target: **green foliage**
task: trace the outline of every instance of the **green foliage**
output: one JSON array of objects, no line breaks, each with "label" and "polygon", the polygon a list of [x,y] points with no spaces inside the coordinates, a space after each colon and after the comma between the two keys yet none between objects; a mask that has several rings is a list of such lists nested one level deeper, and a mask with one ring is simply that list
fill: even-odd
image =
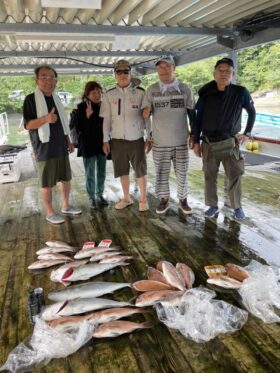
[{"label": "green foliage", "polygon": [[280,88],[280,42],[276,42],[246,49],[243,50],[238,53],[238,83],[245,86],[252,92],[269,88]]}]

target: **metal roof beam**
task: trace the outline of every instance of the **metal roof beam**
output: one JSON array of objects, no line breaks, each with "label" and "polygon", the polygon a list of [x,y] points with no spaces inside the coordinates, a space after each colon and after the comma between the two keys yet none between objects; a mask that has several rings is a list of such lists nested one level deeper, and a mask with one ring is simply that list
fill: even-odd
[{"label": "metal roof beam", "polygon": [[233,48],[230,48],[224,45],[219,44],[215,44],[205,47],[199,48],[195,50],[188,52],[182,56],[176,58],[176,65],[182,65],[190,63],[212,57],[225,54],[233,50],[239,50],[250,47],[266,43],[275,41],[280,40],[280,29],[274,29],[270,29],[259,32],[254,33],[250,36],[250,40],[243,40],[239,37],[235,39]]},{"label": "metal roof beam", "polygon": [[[79,57],[158,57],[163,54],[176,54],[176,51],[115,51],[110,51],[112,50],[104,51],[70,51],[72,50],[66,51],[38,51],[36,50],[32,51],[0,51],[0,58],[17,57],[27,57],[50,58],[54,57],[56,58]],[[182,53],[181,51],[177,53]]]},{"label": "metal roof beam", "polygon": [[[105,73],[107,72],[106,69],[111,73],[112,68],[111,66],[101,67],[91,65],[83,64],[66,64],[68,65],[62,64],[53,64],[52,67],[53,67],[57,70],[89,70],[93,71],[98,69],[98,71],[102,71]],[[7,65],[0,65],[0,71],[11,71],[9,70],[16,71],[20,71],[33,70],[39,65],[35,64],[11,64]]]},{"label": "metal roof beam", "polygon": [[59,24],[28,23],[27,23],[0,23],[0,33],[13,33],[36,34],[40,33],[53,34],[91,34],[100,35],[104,34],[123,35],[168,35],[217,35],[230,36],[234,34],[234,30],[227,28],[223,28],[187,27],[165,27],[143,26],[123,26],[111,25],[107,26],[103,25]]}]

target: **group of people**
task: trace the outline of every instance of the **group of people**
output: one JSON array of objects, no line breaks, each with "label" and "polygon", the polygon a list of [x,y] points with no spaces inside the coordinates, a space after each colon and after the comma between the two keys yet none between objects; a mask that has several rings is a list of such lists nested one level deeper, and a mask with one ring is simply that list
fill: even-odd
[{"label": "group of people", "polygon": [[[107,205],[108,201],[104,197],[104,189],[107,155],[111,153],[115,178],[120,178],[123,196],[115,206],[119,211],[133,204],[130,194],[130,166],[134,171],[139,189],[139,212],[149,210],[147,198],[147,166],[146,155],[151,149],[155,168],[155,195],[160,200],[155,212],[162,215],[168,210],[170,197],[169,180],[172,163],[176,175],[179,209],[185,214],[190,214],[192,210],[188,203],[188,190],[187,177],[190,147],[198,157],[202,157],[205,182],[205,201],[208,208],[205,213],[208,218],[216,217],[219,212],[217,190],[217,179],[220,163],[223,164],[228,182],[228,195],[236,219],[243,220],[245,215],[241,205],[241,177],[244,172],[244,161],[238,146],[249,137],[255,120],[255,111],[252,99],[247,89],[232,83],[234,72],[234,62],[228,58],[219,59],[214,68],[214,79],[199,90],[199,97],[196,104],[190,88],[175,78],[175,61],[171,55],[160,56],[155,65],[159,80],[145,91],[132,77],[130,63],[126,60],[118,60],[114,66],[116,86],[103,94],[99,83],[91,81],[86,84],[81,102],[77,108],[76,130],[78,136],[77,155],[83,158],[86,180],[86,188],[90,203],[90,208],[94,209],[101,205]],[[74,146],[71,141],[67,118],[62,105],[55,92],[57,72],[51,66],[40,66],[35,69],[36,87],[35,92],[26,97],[23,108],[25,127],[29,132],[36,160],[43,201],[47,214],[46,218],[50,223],[58,224],[64,221],[63,216],[54,211],[52,203],[52,189],[59,181],[62,199],[62,214],[76,215],[82,213],[80,209],[69,204],[71,172],[68,154],[74,151]],[[245,130],[241,135],[241,115],[243,107],[248,112],[248,118]]]}]

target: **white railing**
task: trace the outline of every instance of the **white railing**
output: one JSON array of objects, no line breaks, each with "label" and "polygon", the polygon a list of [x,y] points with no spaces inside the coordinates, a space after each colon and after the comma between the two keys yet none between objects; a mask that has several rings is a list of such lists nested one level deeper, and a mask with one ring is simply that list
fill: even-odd
[{"label": "white railing", "polygon": [[7,113],[5,111],[4,113],[0,113],[0,145],[2,145],[6,143],[8,138],[9,130],[9,126]]}]

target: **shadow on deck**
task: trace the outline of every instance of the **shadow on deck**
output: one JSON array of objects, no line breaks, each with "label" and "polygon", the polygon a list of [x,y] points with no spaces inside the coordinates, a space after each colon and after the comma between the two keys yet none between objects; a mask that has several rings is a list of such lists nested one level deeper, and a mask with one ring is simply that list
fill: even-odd
[{"label": "shadow on deck", "polygon": [[[134,199],[134,205],[120,212],[113,208],[121,194],[119,182],[113,178],[111,163],[108,163],[108,175],[106,183],[106,195],[111,202],[108,207],[91,212],[88,207],[82,162],[74,156],[71,156],[73,175],[71,200],[84,211],[79,217],[67,217],[64,225],[54,226],[46,222],[38,191],[38,182],[30,156],[26,154],[23,161],[23,174],[20,182],[0,185],[0,232],[1,240],[0,263],[0,311],[1,315],[0,350],[0,364],[4,363],[10,351],[33,331],[27,315],[27,291],[29,287],[43,287],[46,295],[61,286],[50,281],[49,276],[50,270],[43,270],[32,273],[26,267],[36,259],[36,252],[48,240],[60,240],[79,247],[86,241],[98,241],[109,238],[124,251],[135,258],[129,266],[116,269],[95,278],[102,281],[134,281],[146,278],[147,265],[154,266],[158,260],[165,259],[173,263],[185,261],[194,271],[196,279],[194,286],[206,285],[206,274],[203,267],[208,264],[223,264],[230,262],[245,266],[254,258],[262,263],[280,265],[279,230],[279,173],[273,171],[273,164],[248,168],[244,180],[244,209],[248,217],[244,223],[240,224],[231,219],[231,211],[223,207],[217,221],[204,219],[203,183],[200,160],[191,157],[189,180],[189,202],[193,209],[193,215],[186,217],[178,212],[174,174],[171,185],[172,206],[165,216],[155,215],[156,200],[153,193],[153,164],[149,156],[149,196],[150,212],[138,213],[137,193],[132,192]],[[53,360],[45,367],[34,372],[94,372],[98,373],[139,372],[147,373],[174,372],[280,372],[280,352],[279,348],[280,332],[279,325],[264,323],[251,315],[242,330],[233,334],[220,335],[208,343],[199,344],[184,338],[180,333],[168,329],[158,321],[153,310],[148,314],[132,317],[136,321],[141,322],[145,319],[153,323],[154,328],[113,339],[92,340],[78,352],[64,359]],[[222,290],[213,287],[219,298],[242,308],[240,298],[234,290]],[[137,295],[130,290],[122,290],[111,296],[118,300],[129,300]],[[223,177],[219,177],[219,195],[223,195]],[[56,191],[53,198],[59,212],[59,199]]]}]

